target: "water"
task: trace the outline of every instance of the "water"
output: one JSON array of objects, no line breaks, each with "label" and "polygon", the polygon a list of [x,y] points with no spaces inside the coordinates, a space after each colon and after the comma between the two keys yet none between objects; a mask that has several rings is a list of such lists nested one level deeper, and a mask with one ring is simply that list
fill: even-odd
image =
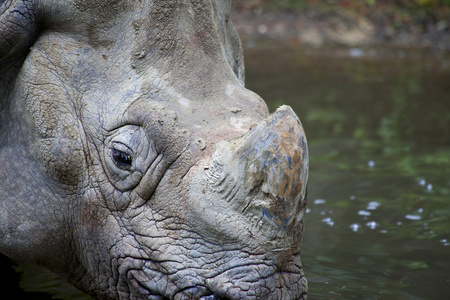
[{"label": "water", "polygon": [[388,49],[340,48],[321,50],[278,45],[274,48],[253,47],[246,50],[247,86],[261,95],[273,110],[283,103],[291,105],[300,117],[307,133],[310,149],[310,177],[308,195],[309,200],[302,259],[309,282],[309,299],[449,299],[450,287],[450,57],[423,52]]},{"label": "water", "polygon": [[[309,282],[309,299],[449,299],[450,289],[450,57],[423,52],[389,49],[338,48],[332,49],[307,49],[285,45],[262,45],[257,47],[246,48],[247,86],[261,95],[272,110],[284,103],[291,105],[300,117],[307,133],[310,150],[310,164],[309,199],[302,259]],[[14,265],[0,256],[0,265],[8,280],[0,283],[3,295],[11,292],[17,295],[12,299],[50,299],[54,298],[63,299],[90,299],[69,288],[47,272],[24,264]]]}]

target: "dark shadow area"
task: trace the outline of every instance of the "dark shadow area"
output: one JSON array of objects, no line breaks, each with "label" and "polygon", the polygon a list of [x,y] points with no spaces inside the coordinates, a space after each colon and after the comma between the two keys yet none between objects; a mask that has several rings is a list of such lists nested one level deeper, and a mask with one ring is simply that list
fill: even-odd
[{"label": "dark shadow area", "polygon": [[51,299],[55,300],[57,298],[52,298],[50,294],[43,292],[26,292],[21,289],[19,285],[20,281],[21,273],[17,272],[14,267],[18,265],[13,261],[2,254],[0,254],[0,264],[2,271],[2,279],[0,282],[0,288],[2,291],[0,298],[6,300],[51,300]]}]

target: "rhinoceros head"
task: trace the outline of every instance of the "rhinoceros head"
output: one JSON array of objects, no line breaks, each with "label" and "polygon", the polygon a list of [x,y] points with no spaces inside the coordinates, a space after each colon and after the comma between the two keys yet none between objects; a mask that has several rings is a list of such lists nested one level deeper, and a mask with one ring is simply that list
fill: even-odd
[{"label": "rhinoceros head", "polygon": [[306,299],[307,285],[300,259],[300,248],[305,210],[308,157],[305,135],[299,120],[290,107],[283,106],[271,115],[262,99],[244,87],[243,60],[240,42],[229,19],[230,2],[218,0],[91,1],[87,0],[58,0],[13,1],[1,0],[0,10],[0,251],[13,258],[42,265],[60,274],[75,286],[99,299]]}]

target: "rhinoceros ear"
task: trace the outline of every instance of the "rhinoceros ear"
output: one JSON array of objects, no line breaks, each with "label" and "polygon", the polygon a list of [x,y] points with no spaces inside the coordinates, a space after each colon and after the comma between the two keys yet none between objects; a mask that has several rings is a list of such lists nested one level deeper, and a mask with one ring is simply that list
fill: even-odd
[{"label": "rhinoceros ear", "polygon": [[9,62],[13,63],[21,60],[26,53],[33,42],[37,32],[37,25],[34,6],[33,3],[36,1],[24,0],[0,0],[0,72],[9,66]]}]

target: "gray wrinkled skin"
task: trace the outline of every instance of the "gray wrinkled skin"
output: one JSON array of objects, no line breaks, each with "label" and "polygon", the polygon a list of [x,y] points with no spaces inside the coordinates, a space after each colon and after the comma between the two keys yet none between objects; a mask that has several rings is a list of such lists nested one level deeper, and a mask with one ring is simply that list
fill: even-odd
[{"label": "gray wrinkled skin", "polygon": [[300,246],[304,225],[308,163],[306,138],[299,120],[290,107],[283,106],[271,115],[262,99],[244,87],[243,57],[239,40],[229,19],[230,2],[225,0],[96,0],[35,0],[23,1],[0,0],[0,251],[12,258],[42,265],[61,275],[75,286],[98,299],[306,299],[307,285],[300,259]]}]

